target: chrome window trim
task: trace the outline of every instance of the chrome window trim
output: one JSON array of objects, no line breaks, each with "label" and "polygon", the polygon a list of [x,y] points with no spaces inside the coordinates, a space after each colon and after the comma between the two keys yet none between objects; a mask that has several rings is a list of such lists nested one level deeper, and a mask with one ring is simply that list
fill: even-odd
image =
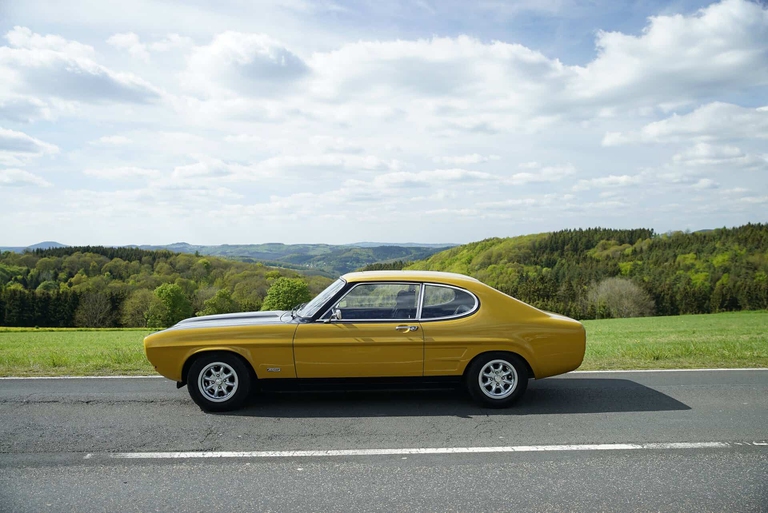
[{"label": "chrome window trim", "polygon": [[[420,298],[420,306],[418,312],[417,320],[420,322],[426,322],[457,319],[474,314],[479,308],[479,298],[472,292],[463,288],[451,285],[428,282],[424,282],[422,285],[422,294]],[[474,299],[474,305],[470,310],[457,315],[429,318],[422,318],[423,306],[425,295],[425,290],[427,285],[438,287],[449,288],[467,293]]]},{"label": "chrome window trim", "polygon": [[[339,277],[336,281],[329,285],[329,287],[337,282],[342,282],[342,287],[338,290],[330,297],[328,301],[332,300],[334,296],[338,295],[344,288],[348,283],[343,277]],[[308,319],[314,318],[319,319],[323,316],[317,317],[317,313],[321,310],[318,307],[318,310],[311,316],[304,317],[299,315],[299,318]],[[322,294],[327,288],[320,292]],[[314,298],[307,303],[307,304],[315,299]],[[323,315],[328,312],[326,311]],[[296,313],[298,314],[298,310]]]},{"label": "chrome window trim", "polygon": [[[329,314],[335,306],[340,302],[357,287],[363,285],[419,285],[420,295],[424,289],[424,283],[403,281],[369,281],[367,282],[360,282],[354,283],[352,287],[342,296],[329,307],[315,322],[324,322],[325,316]],[[384,323],[393,322],[418,322],[420,312],[419,307],[422,301],[421,294],[417,306],[416,317],[412,319],[403,318],[401,319],[351,319],[346,321],[342,318],[341,320],[334,320],[333,323],[346,323],[363,322],[367,323],[378,322]]]},{"label": "chrome window trim", "polygon": [[420,289],[419,300],[417,306],[416,316],[415,320],[420,321],[424,299],[425,286],[425,282],[420,284]]}]

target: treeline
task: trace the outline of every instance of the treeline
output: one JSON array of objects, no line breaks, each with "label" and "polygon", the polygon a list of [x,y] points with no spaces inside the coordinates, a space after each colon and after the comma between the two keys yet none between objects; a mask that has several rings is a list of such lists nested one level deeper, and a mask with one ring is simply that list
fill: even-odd
[{"label": "treeline", "polygon": [[[152,251],[131,248],[87,247],[47,248],[25,253],[0,253],[0,326],[76,327],[165,327],[191,315],[260,310],[266,301],[268,307],[280,306],[297,297],[303,301],[320,291],[331,281],[325,277],[303,275],[291,270],[267,267],[259,263],[248,263],[198,255],[174,253],[166,250]],[[271,298],[268,294],[278,282]],[[286,284],[291,294],[286,296]]]},{"label": "treeline", "polygon": [[[510,238],[494,238],[449,249],[419,262],[394,261],[368,265],[365,270],[412,268],[457,272],[469,275],[535,306],[581,319],[649,315],[672,315],[768,308],[768,224],[750,224],[736,228],[690,233],[657,234],[648,229],[620,230],[597,228],[563,231]],[[0,326],[87,327],[165,327],[192,315],[289,308],[319,293],[331,280],[325,277],[303,275],[291,270],[213,257],[134,248],[68,247],[21,253],[0,253]]]},{"label": "treeline", "polygon": [[495,238],[461,246],[439,253],[426,260],[410,264],[410,268],[457,272],[470,275],[506,293],[543,309],[582,319],[621,316],[611,310],[610,298],[625,298],[629,294],[637,294],[638,315],[674,315],[768,308],[768,224],[750,224],[736,228],[690,233],[679,232],[657,234],[648,229],[618,230],[600,228],[569,230],[511,238]]},{"label": "treeline", "polygon": [[413,263],[400,260],[397,261],[391,262],[377,263],[369,264],[359,269],[359,271],[368,271],[391,270],[402,270]]}]

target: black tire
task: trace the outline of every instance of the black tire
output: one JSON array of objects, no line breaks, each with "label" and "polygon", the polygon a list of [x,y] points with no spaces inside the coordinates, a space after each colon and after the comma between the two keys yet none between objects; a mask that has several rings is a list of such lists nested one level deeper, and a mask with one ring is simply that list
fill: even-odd
[{"label": "black tire", "polygon": [[201,409],[212,412],[220,412],[237,410],[249,396],[251,388],[251,374],[244,360],[233,354],[224,352],[211,352],[199,356],[190,366],[187,376],[187,384],[190,396]]},{"label": "black tire", "polygon": [[[476,402],[485,407],[494,408],[502,408],[509,407],[522,396],[527,388],[529,375],[527,365],[519,356],[504,352],[489,352],[480,356],[471,363],[466,372],[466,383],[469,393]],[[486,386],[481,385],[481,374],[485,371]],[[499,381],[486,375],[495,373],[499,375]]]}]

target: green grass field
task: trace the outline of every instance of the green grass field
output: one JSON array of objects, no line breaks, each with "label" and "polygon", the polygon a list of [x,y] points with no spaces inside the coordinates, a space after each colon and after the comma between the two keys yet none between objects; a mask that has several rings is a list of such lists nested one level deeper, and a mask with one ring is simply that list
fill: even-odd
[{"label": "green grass field", "polygon": [[152,331],[146,330],[101,330],[0,328],[0,376],[49,376],[72,375],[152,375],[154,370],[145,357],[142,342],[144,337]]},{"label": "green grass field", "polygon": [[715,314],[583,321],[587,332],[587,351],[581,370],[636,369],[694,368],[723,368],[768,367],[768,312],[762,311]]},{"label": "green grass field", "polygon": [[[768,367],[768,312],[761,311],[688,316],[584,321],[588,337],[586,358],[580,370],[616,369],[713,368]],[[153,369],[146,360],[143,351],[142,340],[149,330],[103,330],[0,328],[0,376],[116,375],[132,375],[153,374]]]}]

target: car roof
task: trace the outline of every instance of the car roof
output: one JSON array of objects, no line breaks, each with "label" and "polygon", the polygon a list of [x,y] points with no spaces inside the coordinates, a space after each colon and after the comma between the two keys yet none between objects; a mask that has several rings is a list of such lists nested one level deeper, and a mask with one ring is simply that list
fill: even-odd
[{"label": "car roof", "polygon": [[477,279],[464,275],[456,273],[432,271],[412,270],[384,270],[382,271],[367,271],[347,273],[341,277],[346,281],[352,283],[367,281],[407,281],[430,282],[457,285],[474,284],[481,283]]}]

